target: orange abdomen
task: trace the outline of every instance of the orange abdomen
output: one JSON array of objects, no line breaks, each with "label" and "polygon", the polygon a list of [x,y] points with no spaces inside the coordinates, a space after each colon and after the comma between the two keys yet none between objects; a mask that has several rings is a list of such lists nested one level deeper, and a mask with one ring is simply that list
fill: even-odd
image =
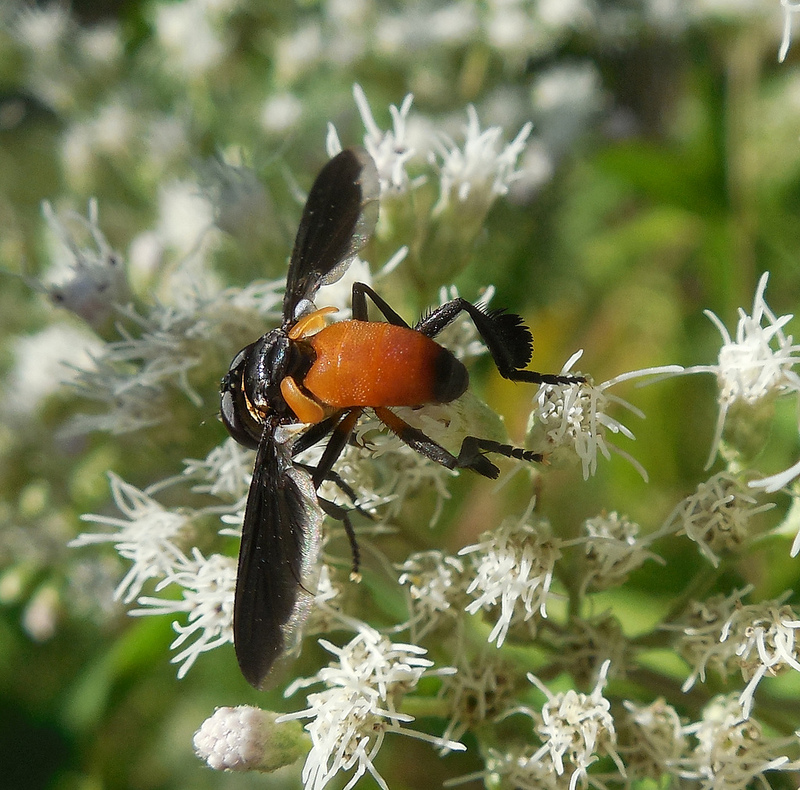
[{"label": "orange abdomen", "polygon": [[465,391],[468,381],[466,369],[450,352],[420,332],[386,323],[350,320],[333,323],[308,339],[317,356],[302,382],[303,386],[322,403],[338,408],[392,406],[413,406],[453,400]]}]

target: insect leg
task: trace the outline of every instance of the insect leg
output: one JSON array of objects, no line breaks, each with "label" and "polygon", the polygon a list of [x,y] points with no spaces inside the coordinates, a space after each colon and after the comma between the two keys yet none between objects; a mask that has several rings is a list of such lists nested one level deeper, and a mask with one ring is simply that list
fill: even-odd
[{"label": "insect leg", "polygon": [[292,455],[293,457],[316,444],[333,431],[339,423],[344,419],[345,413],[338,412],[321,421],[310,426],[302,435],[297,438],[292,446]]},{"label": "insect leg", "polygon": [[[370,518],[373,517],[368,512],[363,510],[356,503],[357,495],[354,489],[338,474],[334,471],[330,470],[323,480],[326,482],[331,482],[351,501],[353,508],[357,510],[362,514]],[[295,466],[304,470],[311,476],[315,473],[316,467],[309,464],[295,462]]]},{"label": "insect leg", "polygon": [[450,469],[459,468],[469,468],[486,477],[494,479],[499,475],[499,469],[484,456],[479,449],[469,446],[466,454],[462,445],[462,450],[459,456],[455,456],[418,429],[410,425],[392,411],[384,407],[378,407],[374,409],[379,420],[405,443],[418,453]]},{"label": "insect leg", "polygon": [[[360,563],[360,552],[352,525],[350,521],[347,509],[337,505],[331,501],[318,496],[317,500],[322,510],[327,514],[343,523],[351,548],[353,560],[351,575],[354,580],[357,576]],[[326,475],[325,480],[331,482],[345,494],[351,502],[353,509],[370,520],[374,519],[373,515],[359,506],[356,501],[357,495],[354,489],[332,470]],[[295,464],[310,474],[314,474],[314,467],[304,464]]]},{"label": "insect leg", "polygon": [[322,482],[328,478],[333,466],[341,454],[348,441],[357,421],[363,410],[359,408],[355,408],[346,412],[344,417],[333,429],[331,436],[319,462],[312,475],[312,480],[315,488],[319,488]]},{"label": "insect leg", "polygon": [[388,305],[388,303],[371,288],[364,283],[354,282],[352,290],[352,315],[355,320],[368,321],[368,310],[366,296],[369,296],[372,301],[381,312],[390,324],[409,328],[408,323]]},{"label": "insect leg", "polygon": [[352,557],[351,573],[350,578],[354,581],[360,581],[360,551],[352,523],[349,517],[349,511],[345,508],[340,506],[329,500],[318,497],[318,501],[321,508],[326,514],[342,522],[350,545]]},{"label": "insect leg", "polygon": [[[319,462],[317,466],[312,472],[312,483],[317,490],[324,480],[331,480],[343,490],[351,500],[355,498],[355,493],[332,469],[347,443],[358,419],[363,410],[358,407],[345,412],[343,417],[333,426],[331,436]],[[318,501],[324,512],[339,520],[343,523],[350,544],[352,555],[352,568],[351,575],[354,579],[359,577],[360,554],[354,530],[347,511],[348,510],[318,496]],[[322,439],[323,433],[317,435],[317,439]]]},{"label": "insect leg", "polygon": [[474,468],[475,459],[480,458],[484,459],[483,454],[488,452],[495,453],[511,458],[533,462],[543,462],[544,458],[542,454],[521,448],[487,439],[482,439],[471,435],[464,438],[457,460],[459,467],[465,467]]},{"label": "insect leg", "polygon": [[419,321],[413,328],[432,339],[448,326],[462,311],[467,312],[486,345],[500,374],[508,380],[543,384],[567,384],[583,382],[583,377],[542,373],[523,369],[530,361],[532,354],[532,335],[520,316],[500,310],[488,312],[460,297],[441,306]]}]

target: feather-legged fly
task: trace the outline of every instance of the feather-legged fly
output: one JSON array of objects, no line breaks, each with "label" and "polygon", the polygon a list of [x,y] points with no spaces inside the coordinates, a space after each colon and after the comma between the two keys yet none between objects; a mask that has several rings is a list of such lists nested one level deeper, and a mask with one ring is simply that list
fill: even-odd
[{"label": "feather-legged fly", "polygon": [[[336,308],[316,308],[312,301],[320,286],[337,281],[373,232],[378,216],[379,180],[374,162],[364,149],[354,148],[342,151],[324,166],[309,192],[289,264],[281,325],[238,352],[221,384],[221,417],[233,439],[257,452],[243,525],[235,598],[233,630],[236,655],[244,677],[255,687],[262,688],[275,662],[297,637],[311,600],[305,585],[315,562],[322,511],[341,518],[350,537],[355,571],[358,565],[358,548],[345,510],[315,495],[324,480],[333,480],[348,489],[332,470],[363,411],[369,408],[386,427],[417,452],[448,468],[466,468],[493,479],[500,471],[486,456],[487,452],[528,461],[542,461],[540,454],[468,435],[455,456],[392,411],[392,407],[447,403],[463,395],[469,383],[466,367],[433,339],[462,312],[469,314],[502,376],[513,381],[556,384],[583,381],[577,377],[544,374],[524,369],[532,357],[532,334],[519,316],[500,310],[488,311],[460,298],[445,303],[411,327],[369,286],[356,282],[352,289],[352,319],[326,324],[325,316]],[[330,437],[316,468],[295,463],[294,457],[326,437]],[[380,310],[387,322],[369,321],[367,298]],[[305,433],[288,433],[283,426],[307,423]]]}]

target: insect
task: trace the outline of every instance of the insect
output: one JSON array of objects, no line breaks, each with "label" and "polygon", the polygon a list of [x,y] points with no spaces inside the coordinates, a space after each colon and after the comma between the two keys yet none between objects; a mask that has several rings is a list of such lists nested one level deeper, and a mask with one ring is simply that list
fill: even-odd
[{"label": "insect", "polygon": [[[459,297],[439,307],[411,327],[370,287],[357,281],[352,288],[352,319],[326,324],[326,316],[336,308],[316,308],[312,301],[320,286],[337,281],[373,232],[378,216],[379,181],[375,165],[366,150],[351,147],[331,159],[320,172],[309,193],[289,264],[281,325],[238,352],[221,384],[221,417],[233,439],[257,452],[244,518],[235,596],[233,628],[235,651],[243,675],[255,688],[263,688],[275,662],[296,642],[311,599],[306,586],[315,563],[323,511],[342,519],[351,542],[355,570],[358,564],[358,548],[345,510],[315,495],[324,480],[333,480],[348,489],[332,470],[362,413],[369,408],[387,428],[413,449],[447,468],[466,468],[493,479],[500,471],[486,456],[487,452],[528,461],[542,461],[541,454],[468,435],[456,456],[392,412],[392,407],[452,402],[467,390],[469,379],[465,366],[433,339],[462,312],[469,314],[502,376],[510,380],[537,383],[572,383],[583,379],[524,370],[532,355],[532,335],[519,316],[500,310],[489,312]],[[316,468],[294,462],[299,453],[329,436]],[[387,321],[369,321],[367,297]],[[305,433],[288,432],[286,426],[307,423]]]}]

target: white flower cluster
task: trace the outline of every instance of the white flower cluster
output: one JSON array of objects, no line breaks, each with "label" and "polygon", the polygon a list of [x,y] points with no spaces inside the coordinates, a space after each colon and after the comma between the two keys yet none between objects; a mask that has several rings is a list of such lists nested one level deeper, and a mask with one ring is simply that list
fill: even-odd
[{"label": "white flower cluster", "polygon": [[[608,413],[611,406],[621,406],[640,417],[644,416],[638,409],[626,401],[607,391],[616,384],[632,379],[650,376],[660,376],[682,372],[680,366],[666,366],[640,370],[621,375],[597,385],[588,380],[579,384],[542,384],[534,397],[534,408],[529,417],[528,440],[531,447],[552,460],[577,457],[581,462],[584,479],[596,473],[598,454],[608,459],[612,451],[627,459],[646,481],[647,474],[643,467],[630,455],[607,440],[607,435],[620,433],[633,441],[634,435],[626,426]],[[560,370],[562,375],[570,374],[579,375],[571,369],[583,353],[577,351]]]},{"label": "white flower cluster", "polygon": [[[375,120],[363,89],[357,84],[354,89],[354,96],[366,133],[363,139],[364,146],[374,160],[380,176],[382,197],[398,196],[426,182],[426,175],[410,178],[405,168],[413,160],[426,160],[435,165],[439,178],[440,197],[433,209],[433,215],[441,213],[452,201],[461,204],[468,202],[480,206],[479,214],[484,214],[496,197],[507,195],[510,185],[524,175],[517,167],[532,128],[532,123],[525,124],[514,140],[505,146],[501,144],[503,129],[497,125],[481,130],[477,111],[471,104],[467,109],[468,122],[464,129],[465,140],[462,148],[447,136],[420,133],[413,145],[410,139],[409,118],[414,97],[409,93],[398,108],[390,105],[393,127],[391,131],[382,131]],[[330,157],[343,150],[336,128],[330,124],[326,147]]]},{"label": "white flower cluster", "polygon": [[[791,336],[783,332],[793,315],[776,316],[767,305],[764,296],[769,274],[764,272],[759,281],[753,302],[752,315],[739,309],[739,319],[734,338],[720,320],[712,311],[705,311],[721,334],[723,342],[717,365],[689,367],[686,372],[715,372],[718,381],[720,410],[708,463],[710,467],[720,447],[727,416],[736,406],[753,412],[764,407],[769,407],[778,396],[800,392],[800,376],[791,369],[800,361],[800,346],[794,344]],[[771,485],[776,479],[766,479],[753,484],[772,490],[778,490]],[[780,476],[782,484],[787,482]]]},{"label": "white flower cluster", "polygon": [[[105,404],[106,412],[77,418],[72,429],[77,432],[101,430],[117,433],[125,433],[160,424],[169,419],[169,394],[176,388],[197,408],[204,403],[190,381],[190,373],[203,368],[209,354],[213,354],[220,322],[232,313],[229,330],[241,332],[236,320],[249,323],[247,314],[273,315],[280,302],[280,283],[276,282],[263,288],[227,289],[207,298],[190,293],[182,305],[153,305],[148,315],[140,315],[131,308],[120,311],[120,316],[129,320],[137,329],[133,333],[119,326],[124,339],[106,344],[103,354],[95,359],[92,367],[78,372],[75,385],[84,397]],[[240,309],[231,312],[233,305]]]},{"label": "white flower cluster", "polygon": [[738,703],[745,718],[750,715],[757,686],[765,676],[773,676],[791,669],[800,672],[800,643],[798,639],[800,617],[785,601],[789,594],[775,600],[745,606],[741,602],[742,592],[735,592],[730,597],[716,596],[696,606],[683,624],[679,650],[693,667],[692,673],[682,686],[684,691],[691,689],[698,680],[705,681],[707,668],[711,667],[725,678],[739,668],[746,685],[739,695]]},{"label": "white flower cluster", "polygon": [[[273,319],[278,315],[283,281],[254,284],[245,288],[217,289],[208,281],[206,290],[199,284],[197,268],[185,266],[171,278],[170,304],[154,303],[144,314],[130,305],[125,260],[112,250],[100,228],[97,201],[90,201],[88,219],[70,213],[62,221],[47,203],[43,209],[49,225],[69,254],[71,264],[62,283],[50,286],[35,285],[47,292],[54,303],[77,315],[98,331],[107,330],[112,319],[122,339],[107,343],[93,354],[91,362],[76,371],[72,383],[86,399],[104,404],[105,412],[77,417],[70,429],[75,432],[102,430],[114,433],[126,433],[162,423],[170,418],[167,394],[176,387],[195,406],[202,406],[202,399],[190,381],[190,374],[203,364],[216,347],[221,324],[229,332],[239,333],[251,325],[253,316]],[[93,246],[81,245],[80,230],[89,233]]]},{"label": "white flower cluster", "polygon": [[510,518],[495,531],[482,534],[480,543],[468,546],[459,551],[460,556],[471,556],[474,575],[465,593],[473,599],[466,607],[467,613],[474,614],[480,611],[494,612],[499,607],[497,618],[487,640],[501,647],[511,626],[529,621],[537,611],[542,618],[547,618],[547,607],[555,564],[561,556],[562,541],[553,538],[544,524],[535,526]]},{"label": "white flower cluster", "polygon": [[97,515],[87,515],[83,517],[84,521],[116,528],[117,532],[99,533],[84,533],[71,542],[70,546],[77,547],[101,543],[113,543],[117,553],[132,565],[116,589],[114,597],[128,604],[139,595],[144,584],[150,579],[161,578],[183,559],[181,534],[187,530],[189,523],[187,516],[166,509],[146,493],[125,482],[115,475],[109,474],[111,489],[115,504],[125,517],[121,519]]},{"label": "white flower cluster", "polygon": [[308,694],[308,708],[280,717],[278,722],[299,719],[310,719],[305,727],[313,742],[303,770],[303,781],[307,790],[321,790],[339,771],[355,771],[345,787],[349,790],[368,771],[381,788],[389,789],[372,763],[389,731],[426,741],[448,750],[464,750],[462,744],[433,736],[405,727],[414,717],[399,711],[403,697],[414,689],[422,678],[431,675],[443,675],[453,672],[452,668],[433,669],[433,662],[424,658],[425,650],[415,645],[393,643],[370,627],[362,625],[357,634],[348,644],[340,648],[325,640],[319,643],[336,657],[336,661],[321,669],[316,676],[295,681],[286,691],[287,697],[299,689],[322,683],[326,689]]},{"label": "white flower cluster", "polygon": [[[63,307],[81,317],[93,328],[99,331],[106,329],[114,316],[115,308],[128,302],[130,298],[126,269],[122,257],[112,249],[99,227],[99,209],[97,199],[89,201],[88,218],[69,211],[62,221],[49,202],[44,202],[42,210],[49,227],[68,256],[68,261],[64,260],[56,266],[63,271],[60,283],[46,286],[32,281],[35,288],[43,290],[54,304]],[[78,240],[81,230],[88,234],[93,246],[81,245]],[[60,256],[57,250],[54,256],[58,262]]]},{"label": "white flower cluster", "polygon": [[738,477],[726,472],[720,472],[698,486],[696,492],[682,501],[667,518],[662,533],[674,530],[684,534],[697,544],[704,556],[716,567],[720,564],[720,555],[740,551],[753,536],[752,519],[758,514],[772,508],[773,503],[759,505],[756,499],[747,493]]},{"label": "white flower cluster", "polygon": [[675,708],[667,703],[662,697],[647,705],[643,705],[627,700],[622,701],[628,716],[623,719],[620,729],[621,741],[619,753],[623,756],[628,776],[632,780],[648,778],[656,781],[666,774],[671,772],[687,746],[680,718]]},{"label": "white flower cluster", "polygon": [[192,637],[197,638],[170,660],[181,665],[177,677],[183,678],[200,654],[233,641],[232,628],[234,594],[236,579],[236,561],[232,557],[216,554],[205,558],[197,548],[193,548],[191,558],[184,558],[166,573],[155,589],[156,593],[173,584],[183,590],[181,601],[142,595],[138,600],[139,605],[146,608],[131,610],[132,616],[186,613],[187,626],[173,621],[173,627],[179,636],[170,644],[170,649],[176,649]]},{"label": "white flower cluster", "polygon": [[[380,179],[382,195],[400,195],[422,181],[411,182],[406,171],[406,165],[415,155],[416,151],[407,140],[407,122],[413,100],[413,94],[406,95],[400,107],[390,105],[390,112],[393,123],[393,131],[382,132],[374,118],[366,96],[361,86],[357,84],[354,88],[354,96],[366,133],[363,140],[366,149],[375,162]],[[334,126],[330,124],[326,148],[329,155],[333,156],[343,149]]]},{"label": "white flower cluster", "polygon": [[[115,590],[115,598],[127,604],[135,600],[145,608],[132,610],[131,615],[158,614],[185,614],[187,624],[172,623],[178,635],[170,647],[174,649],[193,639],[171,662],[181,664],[178,675],[183,678],[201,653],[232,641],[232,614],[237,562],[231,557],[217,554],[206,557],[195,547],[187,557],[185,548],[192,540],[192,521],[203,515],[203,511],[183,512],[166,509],[150,496],[114,475],[110,475],[112,492],[116,505],[125,517],[85,516],[84,520],[117,528],[117,532],[101,533],[84,533],[70,543],[75,547],[112,542],[120,557],[130,562],[130,568]],[[158,580],[155,591],[182,589],[182,598],[141,596],[142,588],[149,580]]]},{"label": "white flower cluster", "polygon": [[584,591],[590,588],[598,590],[620,585],[632,571],[638,568],[648,559],[661,560],[658,556],[647,550],[647,546],[653,539],[639,539],[639,525],[613,511],[587,520],[583,523],[586,534],[586,570],[582,582]]},{"label": "white flower cluster", "polygon": [[458,147],[453,140],[444,141],[439,147],[439,154],[442,158],[440,169],[440,198],[433,212],[442,212],[453,200],[462,203],[475,200],[475,193],[479,195],[479,202],[488,203],[496,196],[507,194],[510,184],[522,176],[517,169],[517,162],[523,151],[532,129],[532,123],[526,123],[512,142],[498,151],[502,130],[497,126],[481,131],[477,112],[471,104],[467,109],[468,118],[463,149]]},{"label": "white flower cluster", "polygon": [[[683,724],[674,707],[659,698],[647,706],[623,699],[625,715],[612,718],[610,701],[602,695],[610,665],[604,661],[596,686],[590,694],[581,694],[571,690],[554,695],[533,675],[528,678],[547,695],[547,701],[540,712],[524,708],[517,709],[537,722],[536,731],[544,744],[538,749],[516,747],[505,752],[490,748],[487,753],[486,770],[459,780],[483,779],[488,786],[506,786],[528,790],[573,790],[579,784],[604,790],[609,779],[627,784],[643,780],[660,781],[666,776],[691,781],[704,790],[746,790],[757,779],[760,786],[769,787],[765,774],[772,771],[793,772],[800,768],[800,759],[792,759],[787,754],[800,754],[800,731],[787,737],[765,735],[762,726],[744,712],[736,694],[714,697],[703,709],[699,721]],[[588,773],[587,769],[604,758],[613,762],[619,773]]]},{"label": "white flower cluster", "polygon": [[401,573],[398,579],[399,584],[407,586],[409,598],[409,607],[413,613],[408,623],[408,627],[415,641],[420,641],[428,632],[437,628],[442,620],[456,617],[462,606],[458,606],[457,599],[460,597],[466,601],[465,563],[459,558],[447,555],[438,549],[414,554],[400,566]]},{"label": "white flower cluster", "polygon": [[[763,510],[730,473],[721,473],[702,486],[671,515],[660,532],[640,539],[637,525],[615,513],[588,519],[585,537],[568,542],[552,538],[546,523],[511,518],[453,557],[439,550],[413,554],[401,567],[400,583],[407,588],[411,615],[406,624],[415,643],[396,644],[349,617],[338,602],[338,591],[324,566],[311,631],[353,627],[358,635],[342,649],[322,640],[338,661],[311,678],[294,683],[290,691],[323,682],[327,689],[309,694],[307,708],[277,721],[304,718],[313,743],[303,773],[305,787],[320,790],[340,771],[350,771],[349,788],[367,772],[385,787],[373,764],[386,732],[394,731],[432,742],[444,751],[460,748],[457,739],[483,722],[497,722],[514,712],[515,669],[486,651],[489,644],[502,649],[509,637],[535,636],[556,595],[551,591],[556,566],[566,548],[580,543],[587,554],[580,594],[617,585],[652,555],[648,547],[655,539],[680,529],[697,541],[712,562],[746,540],[750,518]],[[605,660],[593,693],[550,693],[533,675],[530,680],[547,694],[548,701],[534,717],[541,746],[489,752],[483,777],[513,778],[516,787],[576,787],[578,783],[603,785],[589,770],[600,758],[608,756],[622,776],[655,778],[680,766],[683,776],[700,777],[705,770],[699,748],[688,750],[687,736],[704,732],[702,723],[679,729],[671,707],[626,702],[625,741],[620,747],[608,700],[602,694],[610,662]],[[175,624],[178,636],[173,644],[183,677],[200,653],[229,641],[235,572],[232,558],[186,551],[185,527],[195,516],[165,510],[149,496],[113,478],[114,495],[126,519],[93,518],[119,531],[80,538],[77,543],[112,541],[133,566],[116,593],[128,602],[138,597],[137,614],[183,614],[187,624]],[[694,668],[683,689],[687,692],[712,667],[726,676],[739,669],[746,685],[737,698],[741,720],[749,720],[757,687],[763,678],[800,667],[795,637],[800,619],[783,600],[744,606],[738,596],[708,600],[682,628],[681,651]],[[188,462],[183,478],[196,492],[218,496],[230,504],[214,510],[235,522],[240,516],[248,484],[250,455],[228,440],[201,461]],[[225,716],[224,735],[213,735],[207,746],[198,732],[198,750],[211,764],[234,769],[273,765],[254,728],[239,717]],[[401,699],[428,673],[443,676],[438,698],[448,722],[441,739],[406,728],[411,716],[400,711]],[[588,624],[583,645],[563,634],[551,641],[563,651],[559,661],[577,677],[592,669],[572,659],[592,646],[624,665],[626,653],[612,644],[623,632]],[[417,643],[445,626],[456,631],[463,655],[454,668],[435,670]],[[492,623],[480,661],[464,648],[464,613],[483,616]],[[344,479],[364,488],[367,502],[373,487],[358,470],[358,448],[349,448],[341,468]],[[758,741],[763,761],[750,764],[751,776],[791,764],[788,757],[769,757],[776,743]],[[143,583],[157,579],[156,591],[182,589],[179,600],[140,595]],[[401,487],[382,491],[382,502],[402,501],[408,493]],[[391,459],[414,454],[385,447],[376,457]],[[645,371],[671,375],[675,367]],[[633,730],[641,734],[629,743]]]},{"label": "white flower cluster", "polygon": [[459,739],[468,731],[476,732],[484,724],[491,725],[504,719],[514,707],[518,690],[518,673],[515,667],[501,658],[499,652],[487,645],[475,655],[475,651],[468,649],[463,627],[458,625],[458,644],[454,673],[443,678],[438,698],[446,707],[448,722],[442,736],[448,740]]},{"label": "white flower cluster", "polygon": [[195,734],[193,741],[196,752],[213,769],[231,771],[260,771],[269,772],[290,764],[301,756],[304,745],[299,726],[277,723],[278,714],[248,706],[218,708],[213,715],[206,720]]},{"label": "white flower cluster", "polygon": [[407,585],[412,616],[406,625],[417,639],[460,616],[462,610],[474,616],[481,612],[494,623],[486,640],[501,648],[511,628],[524,627],[528,635],[536,632],[536,622],[530,620],[536,614],[546,619],[554,568],[561,555],[561,549],[571,543],[552,538],[546,523],[527,524],[527,516],[521,520],[509,518],[496,531],[483,533],[479,543],[463,547],[456,556],[450,556],[438,550],[414,554],[401,566],[400,584]]},{"label": "white flower cluster", "polygon": [[788,756],[772,756],[781,749],[796,747],[800,734],[794,738],[777,739],[764,737],[761,725],[744,712],[735,694],[716,697],[705,707],[701,721],[685,726],[683,732],[694,737],[698,743],[689,755],[678,762],[681,777],[697,781],[702,790],[715,790],[720,787],[729,790],[745,790],[757,778],[764,787],[769,786],[764,776],[769,771],[796,771],[800,766],[800,760],[790,761]]},{"label": "white flower cluster", "polygon": [[572,690],[554,695],[533,673],[528,675],[529,680],[548,697],[540,714],[535,714],[536,730],[544,745],[529,759],[532,764],[544,759],[557,776],[561,776],[566,773],[565,760],[572,768],[568,789],[574,790],[580,780],[586,782],[588,768],[602,756],[610,756],[624,778],[625,768],[616,748],[616,732],[609,701],[603,696],[602,692],[606,684],[611,661],[605,661],[600,668],[596,686],[589,695]]}]

